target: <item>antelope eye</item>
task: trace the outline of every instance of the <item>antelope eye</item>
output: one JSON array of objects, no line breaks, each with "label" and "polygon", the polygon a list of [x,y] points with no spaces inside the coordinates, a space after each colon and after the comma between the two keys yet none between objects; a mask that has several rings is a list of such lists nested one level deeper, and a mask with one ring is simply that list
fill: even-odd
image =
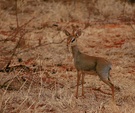
[{"label": "antelope eye", "polygon": [[70,41],[73,42],[75,41],[75,38],[74,38]]}]

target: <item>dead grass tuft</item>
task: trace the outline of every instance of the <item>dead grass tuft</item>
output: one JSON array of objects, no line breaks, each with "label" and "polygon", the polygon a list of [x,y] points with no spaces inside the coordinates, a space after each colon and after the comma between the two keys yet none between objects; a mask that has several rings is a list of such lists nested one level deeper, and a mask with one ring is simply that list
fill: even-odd
[{"label": "dead grass tuft", "polygon": [[[10,1],[0,0],[0,16],[1,14],[0,23],[0,72],[0,113],[14,113],[18,112],[23,113],[44,113],[48,112],[57,113],[98,113],[134,113],[135,109],[135,95],[134,83],[135,68],[134,64],[135,60],[135,55],[134,48],[135,44],[134,31],[134,26],[135,8],[130,4],[114,0],[98,0],[96,3],[95,0],[82,2],[80,1],[61,1],[53,0],[52,2],[40,0],[33,1],[33,0],[18,1],[18,25],[21,26],[27,23],[28,25],[21,28],[17,35],[13,37],[12,33],[15,32],[17,27],[15,3]],[[66,41],[66,37],[62,31],[65,29],[71,30],[71,25],[77,25],[82,30],[82,34],[78,40],[78,45],[81,51],[87,54],[107,58],[112,62],[111,78],[116,87],[115,98],[115,104],[111,100],[111,95],[107,95],[97,91],[92,90],[90,89],[101,87],[105,92],[110,92],[108,86],[101,82],[97,76],[86,75],[85,80],[85,98],[80,96],[77,100],[74,96],[74,93],[76,89],[76,71],[74,67],[71,52],[67,52]],[[9,66],[13,69],[8,72],[3,71],[5,68],[13,53],[14,49],[14,53]],[[25,31],[25,34],[19,44],[20,37],[19,33],[21,33]],[[26,23],[33,17],[32,22]],[[79,90],[79,95],[81,95],[81,87]],[[22,67],[29,67],[27,68],[19,68]]]}]

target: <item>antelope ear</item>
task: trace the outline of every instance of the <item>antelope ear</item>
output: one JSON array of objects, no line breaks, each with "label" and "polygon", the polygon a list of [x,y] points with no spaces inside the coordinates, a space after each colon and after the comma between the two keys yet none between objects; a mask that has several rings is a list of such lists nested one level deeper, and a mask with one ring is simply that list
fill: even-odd
[{"label": "antelope ear", "polygon": [[76,33],[77,38],[78,37],[81,36],[81,32],[82,34],[81,30],[78,30]]},{"label": "antelope ear", "polygon": [[64,30],[64,33],[68,36],[70,36],[70,33],[66,30]]}]

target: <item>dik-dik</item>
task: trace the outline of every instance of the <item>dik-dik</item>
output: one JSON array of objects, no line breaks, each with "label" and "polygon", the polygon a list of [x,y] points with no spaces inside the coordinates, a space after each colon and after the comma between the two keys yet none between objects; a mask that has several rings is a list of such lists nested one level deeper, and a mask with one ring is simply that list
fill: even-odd
[{"label": "dik-dik", "polygon": [[111,88],[112,92],[112,98],[114,101],[114,86],[110,80],[110,76],[111,64],[109,61],[103,58],[94,56],[90,56],[83,53],[78,49],[77,43],[77,39],[81,34],[81,30],[72,31],[74,32],[72,34],[70,33],[66,30],[64,31],[67,36],[68,36],[67,41],[67,45],[71,44],[71,47],[74,60],[74,64],[77,71],[77,85],[76,94],[76,98],[78,98],[78,92],[79,82],[82,74],[82,96],[84,96],[84,78],[85,72],[94,71],[95,71],[101,80]]}]

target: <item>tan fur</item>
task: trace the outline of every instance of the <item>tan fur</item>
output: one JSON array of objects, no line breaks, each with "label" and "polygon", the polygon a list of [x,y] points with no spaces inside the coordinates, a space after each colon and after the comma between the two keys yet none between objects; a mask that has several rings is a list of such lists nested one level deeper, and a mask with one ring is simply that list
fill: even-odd
[{"label": "tan fur", "polygon": [[101,80],[111,88],[112,92],[112,98],[114,101],[114,86],[111,82],[109,76],[110,78],[111,63],[107,60],[103,58],[99,57],[91,56],[85,54],[79,51],[81,50],[78,49],[77,42],[77,38],[81,35],[81,31],[76,31],[75,35],[73,31],[73,34],[71,34],[67,31],[65,29],[65,34],[68,36],[67,41],[67,45],[71,44],[71,47],[74,60],[74,64],[76,68],[77,72],[77,83],[76,98],[78,98],[78,92],[79,82],[82,74],[82,96],[84,96],[84,86],[83,88],[84,80],[84,74],[87,72],[95,71]]}]

